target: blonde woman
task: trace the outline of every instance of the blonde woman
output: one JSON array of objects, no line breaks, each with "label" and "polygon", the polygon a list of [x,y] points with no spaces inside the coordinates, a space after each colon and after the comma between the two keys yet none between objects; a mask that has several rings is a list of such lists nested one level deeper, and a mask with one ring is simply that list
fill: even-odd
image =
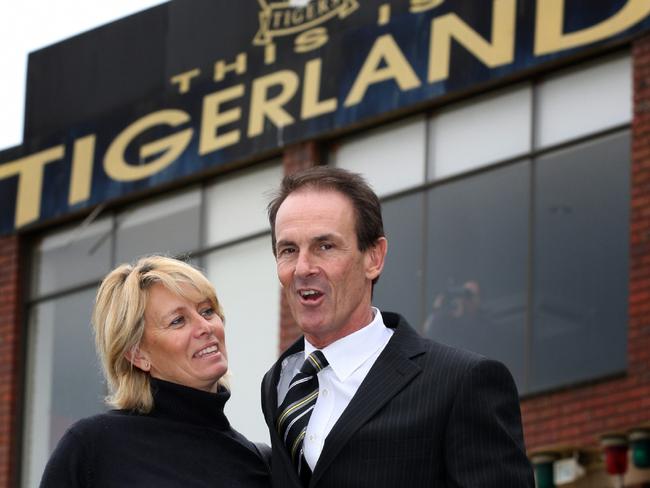
[{"label": "blonde woman", "polygon": [[230,395],[224,380],[228,367],[223,314],[212,285],[200,271],[181,261],[161,256],[140,259],[135,265],[122,265],[107,275],[98,290],[93,317],[97,351],[111,392],[106,401],[115,409],[103,414],[81,420],[71,427],[61,440],[48,463],[41,482],[41,487],[122,487],[126,486],[255,488],[270,486],[267,465],[256,446],[230,427],[222,409]]}]

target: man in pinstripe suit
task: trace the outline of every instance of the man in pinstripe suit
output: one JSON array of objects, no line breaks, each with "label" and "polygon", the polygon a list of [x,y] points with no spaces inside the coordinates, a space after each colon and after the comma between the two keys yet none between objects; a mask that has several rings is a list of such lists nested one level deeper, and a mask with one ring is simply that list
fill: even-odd
[{"label": "man in pinstripe suit", "polygon": [[[285,178],[274,200],[268,206],[278,273],[291,314],[305,335],[283,354],[263,379],[262,387],[262,407],[271,434],[273,483],[275,487],[458,487],[495,488],[534,487],[533,474],[524,449],[517,391],[509,372],[501,363],[422,338],[398,314],[382,312],[371,306],[372,288],[382,270],[387,250],[378,198],[360,177],[340,169],[319,166]],[[318,394],[315,403],[305,413],[304,440],[298,452],[302,463],[296,467],[276,427],[279,407],[295,383],[291,382],[308,355],[317,349],[323,352],[327,365],[316,374]],[[307,477],[297,475],[301,466],[307,466]]]}]

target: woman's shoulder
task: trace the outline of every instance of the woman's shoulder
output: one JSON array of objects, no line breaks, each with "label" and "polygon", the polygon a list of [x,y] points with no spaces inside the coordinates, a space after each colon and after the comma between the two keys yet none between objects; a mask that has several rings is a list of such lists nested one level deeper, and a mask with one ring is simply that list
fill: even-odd
[{"label": "woman's shoulder", "polygon": [[68,428],[68,432],[74,436],[81,437],[93,436],[100,433],[121,427],[133,421],[134,418],[138,417],[138,414],[121,410],[111,410],[106,412],[83,418],[75,422]]}]

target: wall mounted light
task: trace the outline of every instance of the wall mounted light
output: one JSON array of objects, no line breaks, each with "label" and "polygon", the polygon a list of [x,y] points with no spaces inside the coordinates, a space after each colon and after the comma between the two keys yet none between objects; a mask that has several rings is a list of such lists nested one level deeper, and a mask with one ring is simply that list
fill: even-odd
[{"label": "wall mounted light", "polygon": [[609,474],[615,477],[617,488],[622,488],[624,485],[623,478],[628,466],[627,441],[627,437],[621,434],[608,434],[601,437],[601,446],[604,451],[606,469]]},{"label": "wall mounted light", "polygon": [[650,468],[650,428],[638,428],[629,432],[628,437],[632,453],[632,458],[634,466],[641,469],[646,469]]},{"label": "wall mounted light", "polygon": [[531,461],[534,467],[534,471],[536,484],[536,488],[555,488],[556,486],[554,482],[554,462],[558,457],[557,453],[549,452],[537,453],[531,457]]}]

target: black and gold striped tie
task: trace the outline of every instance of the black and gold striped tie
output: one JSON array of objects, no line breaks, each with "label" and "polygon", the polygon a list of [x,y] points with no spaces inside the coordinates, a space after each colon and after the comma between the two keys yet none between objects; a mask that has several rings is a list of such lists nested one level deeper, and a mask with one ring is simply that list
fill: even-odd
[{"label": "black and gold striped tie", "polygon": [[309,478],[311,472],[303,456],[303,442],[307,426],[319,392],[317,373],[328,366],[328,361],[320,350],[316,350],[307,357],[298,373],[293,378],[283,402],[278,409],[279,414],[276,423],[276,428],[289,452],[292,461],[300,477],[304,481]]}]

